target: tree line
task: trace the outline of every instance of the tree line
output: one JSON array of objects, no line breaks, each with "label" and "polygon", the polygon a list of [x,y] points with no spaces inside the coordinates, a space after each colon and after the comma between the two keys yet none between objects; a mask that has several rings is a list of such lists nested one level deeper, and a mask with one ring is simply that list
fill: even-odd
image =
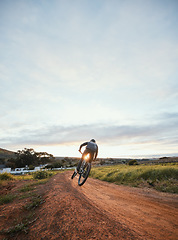
[{"label": "tree line", "polygon": [[30,148],[24,148],[23,150],[19,150],[15,153],[15,157],[13,158],[8,159],[6,163],[6,166],[12,168],[12,169],[26,167],[26,166],[30,166],[31,168],[34,166],[45,165],[43,164],[51,163],[55,159],[53,155],[46,152],[35,152],[34,149]]}]

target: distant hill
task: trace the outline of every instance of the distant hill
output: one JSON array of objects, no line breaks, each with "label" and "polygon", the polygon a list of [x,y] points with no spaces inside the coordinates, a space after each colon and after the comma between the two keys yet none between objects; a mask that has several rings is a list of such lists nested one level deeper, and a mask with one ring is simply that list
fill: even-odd
[{"label": "distant hill", "polygon": [[0,148],[0,159],[13,158],[15,156],[15,152]]}]

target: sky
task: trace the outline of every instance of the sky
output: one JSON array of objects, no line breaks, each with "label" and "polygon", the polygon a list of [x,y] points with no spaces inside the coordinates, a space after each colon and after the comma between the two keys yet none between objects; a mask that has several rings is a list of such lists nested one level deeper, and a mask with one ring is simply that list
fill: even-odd
[{"label": "sky", "polygon": [[80,144],[94,138],[98,144],[99,150],[98,157],[117,157],[178,156],[178,14],[178,0],[54,0],[0,0],[0,141],[0,148],[16,151],[26,148],[32,148],[36,151],[44,151],[57,156],[80,157],[78,150]]}]

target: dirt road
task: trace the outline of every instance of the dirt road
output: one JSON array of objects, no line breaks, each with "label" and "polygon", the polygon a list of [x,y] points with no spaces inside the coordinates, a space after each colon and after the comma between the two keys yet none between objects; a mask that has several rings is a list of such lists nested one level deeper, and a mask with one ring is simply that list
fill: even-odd
[{"label": "dirt road", "polygon": [[152,190],[133,188],[123,186],[119,186],[93,179],[88,179],[86,183],[80,188],[77,184],[77,179],[70,180],[71,172],[67,172],[54,176],[46,186],[45,202],[38,210],[38,219],[31,227],[26,239],[74,239],[98,239],[143,239],[150,240],[154,239],[159,240],[171,239],[174,240],[178,239],[178,215],[177,211],[178,207],[178,199],[176,195],[156,192]]}]

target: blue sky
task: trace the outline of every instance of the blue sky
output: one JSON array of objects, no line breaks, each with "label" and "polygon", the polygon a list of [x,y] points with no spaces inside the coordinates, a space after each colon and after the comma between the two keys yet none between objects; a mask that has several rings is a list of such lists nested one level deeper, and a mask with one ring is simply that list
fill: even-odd
[{"label": "blue sky", "polygon": [[0,147],[16,151],[25,147],[31,147],[38,151],[46,151],[57,156],[79,156],[78,147],[82,142],[95,138],[99,146],[99,157],[107,157],[158,156],[178,155],[178,42],[178,30],[177,26],[178,18],[178,1],[168,0],[80,0],[51,0],[15,0],[0,0],[0,101],[1,105],[0,118]]}]

